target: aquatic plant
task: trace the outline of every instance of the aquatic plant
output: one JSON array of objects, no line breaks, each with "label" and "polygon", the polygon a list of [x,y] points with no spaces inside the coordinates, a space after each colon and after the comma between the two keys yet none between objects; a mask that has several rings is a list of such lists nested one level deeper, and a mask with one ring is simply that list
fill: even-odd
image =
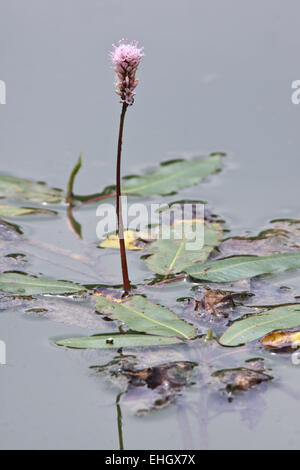
[{"label": "aquatic plant", "polygon": [[143,54],[142,52],[143,48],[138,48],[138,42],[134,41],[128,43],[123,39],[119,41],[118,46],[113,45],[113,50],[110,55],[117,77],[116,88],[116,93],[120,96],[122,105],[119,128],[117,154],[116,183],[116,209],[118,225],[118,232],[123,280],[124,291],[126,295],[130,290],[130,283],[128,271],[124,234],[122,214],[121,185],[121,159],[123,134],[125,115],[128,107],[134,104],[135,89],[138,83],[138,79],[136,79],[136,72],[141,60]]}]

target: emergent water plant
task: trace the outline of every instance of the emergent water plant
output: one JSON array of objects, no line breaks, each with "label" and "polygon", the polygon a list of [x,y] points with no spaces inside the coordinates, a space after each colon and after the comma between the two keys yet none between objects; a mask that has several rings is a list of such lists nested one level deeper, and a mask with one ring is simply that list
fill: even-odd
[{"label": "emergent water plant", "polygon": [[[124,122],[126,111],[133,103],[137,83],[136,72],[144,52],[136,43],[121,40],[110,54],[117,77],[116,91],[122,101],[117,152],[116,186],[106,188],[100,193],[84,196],[77,195],[73,189],[75,178],[82,165],[81,155],[71,174],[66,193],[43,183],[0,174],[0,242],[0,306],[2,310],[15,306],[31,315],[36,314],[77,326],[91,326],[97,334],[87,337],[60,339],[56,345],[77,349],[98,349],[118,351],[118,356],[108,363],[95,366],[94,370],[128,378],[122,401],[133,396],[134,410],[148,410],[164,406],[189,383],[190,375],[193,374],[193,383],[204,384],[209,391],[215,384],[228,394],[245,391],[270,380],[270,376],[260,358],[269,359],[270,350],[286,353],[299,344],[300,298],[296,291],[281,283],[286,271],[300,268],[300,220],[274,220],[256,236],[235,237],[229,236],[222,220],[211,212],[206,204],[203,220],[194,219],[183,221],[183,225],[199,224],[204,232],[204,245],[190,252],[186,248],[186,238],[163,240],[159,237],[161,226],[157,229],[157,237],[123,226],[121,195],[146,198],[156,196],[162,199],[198,184],[205,178],[221,170],[223,154],[216,153],[204,158],[178,159],[162,163],[158,168],[144,174],[121,179],[121,159]],[[116,196],[117,233],[109,235],[100,245],[84,243],[84,254],[75,253],[66,248],[51,245],[43,240],[32,240],[24,227],[25,235],[19,226],[9,223],[6,219],[27,218],[27,224],[35,218],[60,222],[66,202],[69,225],[79,238],[83,238],[80,225],[72,213],[84,205]],[[27,260],[27,255],[32,255],[32,248],[38,248],[49,263],[60,263],[66,271],[65,259],[72,261],[71,269],[78,277],[71,280],[57,280],[48,275],[36,276]],[[109,261],[114,249],[120,249],[123,283],[123,290],[106,276],[106,267],[100,275],[97,269],[103,250],[107,250],[103,263]],[[126,248],[131,259],[139,262],[144,277],[137,279],[132,271],[132,287],[128,275]],[[172,210],[174,203],[182,207],[187,201],[196,205],[195,191],[190,191],[191,200],[170,200],[165,204],[166,210]],[[147,405],[142,396],[139,402],[137,387],[141,391],[148,387]],[[182,222],[174,220],[170,233]],[[135,356],[125,356],[124,351],[129,349]],[[200,402],[203,403],[203,388]]]},{"label": "emergent water plant", "polygon": [[143,48],[138,48],[137,40],[128,43],[123,39],[119,41],[118,46],[113,45],[113,52],[110,53],[117,79],[116,88],[116,93],[121,99],[122,108],[120,118],[117,153],[116,182],[116,209],[118,225],[118,233],[120,248],[121,261],[124,290],[126,295],[130,292],[130,288],[125,244],[124,239],[124,233],[122,213],[121,192],[121,165],[122,143],[125,116],[128,106],[132,106],[134,102],[135,90],[138,83],[138,79],[136,79],[136,72],[141,60]]}]

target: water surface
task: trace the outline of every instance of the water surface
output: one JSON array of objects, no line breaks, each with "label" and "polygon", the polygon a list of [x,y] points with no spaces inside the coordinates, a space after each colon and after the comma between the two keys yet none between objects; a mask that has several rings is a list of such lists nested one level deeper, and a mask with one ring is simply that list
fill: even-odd
[{"label": "water surface", "polygon": [[[113,74],[108,62],[107,51],[120,37],[137,38],[145,47],[146,55],[139,73],[140,81],[135,105],[128,113],[123,167],[126,174],[138,173],[162,160],[180,155],[224,151],[228,154],[221,174],[198,186],[183,191],[181,196],[207,200],[212,208],[225,219],[233,234],[259,231],[269,220],[280,217],[299,218],[299,127],[300,107],[291,103],[291,83],[298,78],[298,29],[299,3],[293,0],[283,3],[278,0],[253,1],[247,4],[235,0],[189,1],[168,0],[151,2],[111,0],[51,0],[2,0],[0,22],[1,80],[6,80],[8,104],[0,106],[0,135],[1,171],[38,180],[45,180],[52,186],[64,188],[70,171],[79,153],[83,152],[84,166],[76,181],[76,191],[81,194],[95,192],[113,182],[117,126],[120,107],[113,91]],[[17,308],[1,312],[0,337],[7,343],[8,365],[1,368],[0,427],[0,448],[51,448],[118,449],[116,398],[117,389],[87,368],[96,358],[84,352],[65,351],[53,345],[53,338],[96,333],[95,327],[89,329],[57,322],[22,313]],[[136,417],[123,409],[124,448],[298,448],[300,428],[296,410],[300,402],[297,394],[298,370],[286,361],[280,368],[280,384],[276,381],[258,396],[236,403],[208,403],[205,396],[199,414],[188,413],[184,421],[180,415],[182,402],[144,417]],[[120,282],[118,256],[108,260],[104,254],[95,273],[85,266],[77,272],[57,260],[57,265],[36,257],[39,249],[33,248],[28,260],[31,272],[82,282],[108,282]],[[88,249],[70,231],[61,208],[61,218],[55,222],[48,219],[37,221],[22,219],[22,227],[26,237],[83,253]],[[96,243],[95,227],[97,222],[94,205],[78,213],[87,245]],[[143,278],[144,270],[131,256],[130,268],[135,281]],[[187,393],[184,399],[202,403],[201,387]],[[111,358],[107,353],[97,358],[103,363]],[[190,429],[188,443],[185,438],[187,421]],[[300,282],[296,276],[293,282],[296,288]]]}]

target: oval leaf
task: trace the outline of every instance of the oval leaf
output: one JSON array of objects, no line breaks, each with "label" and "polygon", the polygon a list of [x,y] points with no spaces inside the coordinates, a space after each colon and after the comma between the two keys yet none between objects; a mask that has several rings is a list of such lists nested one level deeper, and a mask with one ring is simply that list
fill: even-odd
[{"label": "oval leaf", "polygon": [[254,277],[259,275],[266,274],[277,273],[289,269],[296,268],[300,268],[300,251],[290,253],[281,253],[263,257],[249,256],[238,256],[224,259],[203,264],[194,264],[185,269],[186,272],[194,278],[207,281],[216,282],[230,282]]},{"label": "oval leaf", "polygon": [[253,315],[239,321],[234,322],[233,325],[228,328],[219,340],[222,345],[229,346],[235,346],[249,342],[258,339],[271,332],[278,329],[291,328],[296,327],[300,325],[300,305],[288,306],[278,307],[257,315]]},{"label": "oval leaf", "polygon": [[175,192],[183,188],[189,187],[198,183],[204,178],[220,169],[221,165],[221,155],[215,155],[207,158],[199,158],[191,160],[176,160],[169,162],[162,163],[158,171],[151,172],[143,176],[137,176],[131,177],[122,185],[122,192],[128,194],[136,194],[144,196],[157,195],[167,195]]},{"label": "oval leaf", "polygon": [[205,223],[201,220],[193,221],[189,219],[184,221],[179,221],[170,228],[170,239],[162,239],[161,235],[162,229],[157,240],[153,242],[149,245],[148,252],[153,253],[146,261],[148,267],[153,273],[164,275],[175,274],[184,271],[187,266],[196,261],[203,262],[207,259],[212,250],[219,244],[222,232],[220,224],[214,223]]},{"label": "oval leaf", "polygon": [[81,285],[65,281],[59,281],[36,277],[34,276],[21,273],[0,273],[0,291],[23,295],[25,296],[43,294],[72,294],[85,291],[85,288]]},{"label": "oval leaf", "polygon": [[63,194],[60,190],[47,187],[44,183],[39,183],[32,182],[28,180],[0,174],[0,197],[5,197],[11,199],[20,200],[24,200],[39,203],[49,203],[49,204],[62,202],[64,198]]},{"label": "oval leaf", "polygon": [[195,328],[177,317],[175,314],[165,307],[155,304],[140,295],[134,295],[123,299],[117,298],[110,292],[104,291],[98,293],[94,296],[97,310],[101,313],[106,315],[113,319],[119,320],[125,323],[129,328],[133,330],[150,334],[166,336],[175,336],[187,339],[193,337],[197,334]]},{"label": "oval leaf", "polygon": [[70,338],[56,341],[57,345],[71,348],[82,349],[116,349],[127,347],[135,348],[136,347],[158,346],[169,345],[183,342],[180,339],[172,337],[167,337],[138,334],[104,334],[102,335],[98,335],[87,337]]}]

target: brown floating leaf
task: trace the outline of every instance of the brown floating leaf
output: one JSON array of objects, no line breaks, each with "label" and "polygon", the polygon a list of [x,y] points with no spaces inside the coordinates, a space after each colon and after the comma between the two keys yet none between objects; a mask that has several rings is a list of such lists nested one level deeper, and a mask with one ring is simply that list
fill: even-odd
[{"label": "brown floating leaf", "polygon": [[201,288],[200,293],[202,298],[199,300],[195,300],[195,310],[208,315],[214,315],[218,317],[227,317],[229,312],[233,309],[233,300],[232,293],[220,290],[214,290],[206,288]]},{"label": "brown floating leaf", "polygon": [[261,339],[261,342],[264,347],[270,349],[276,349],[295,348],[300,347],[300,331],[288,332],[290,331],[277,331],[266,335]]},{"label": "brown floating leaf", "polygon": [[267,381],[272,380],[273,377],[266,373],[265,370],[263,360],[260,359],[258,360],[247,361],[247,367],[243,367],[231,369],[225,369],[217,371],[212,374],[212,377],[216,378],[226,387],[219,390],[226,392],[229,399],[230,399],[233,393],[237,391],[247,391],[252,388],[262,383]]}]

